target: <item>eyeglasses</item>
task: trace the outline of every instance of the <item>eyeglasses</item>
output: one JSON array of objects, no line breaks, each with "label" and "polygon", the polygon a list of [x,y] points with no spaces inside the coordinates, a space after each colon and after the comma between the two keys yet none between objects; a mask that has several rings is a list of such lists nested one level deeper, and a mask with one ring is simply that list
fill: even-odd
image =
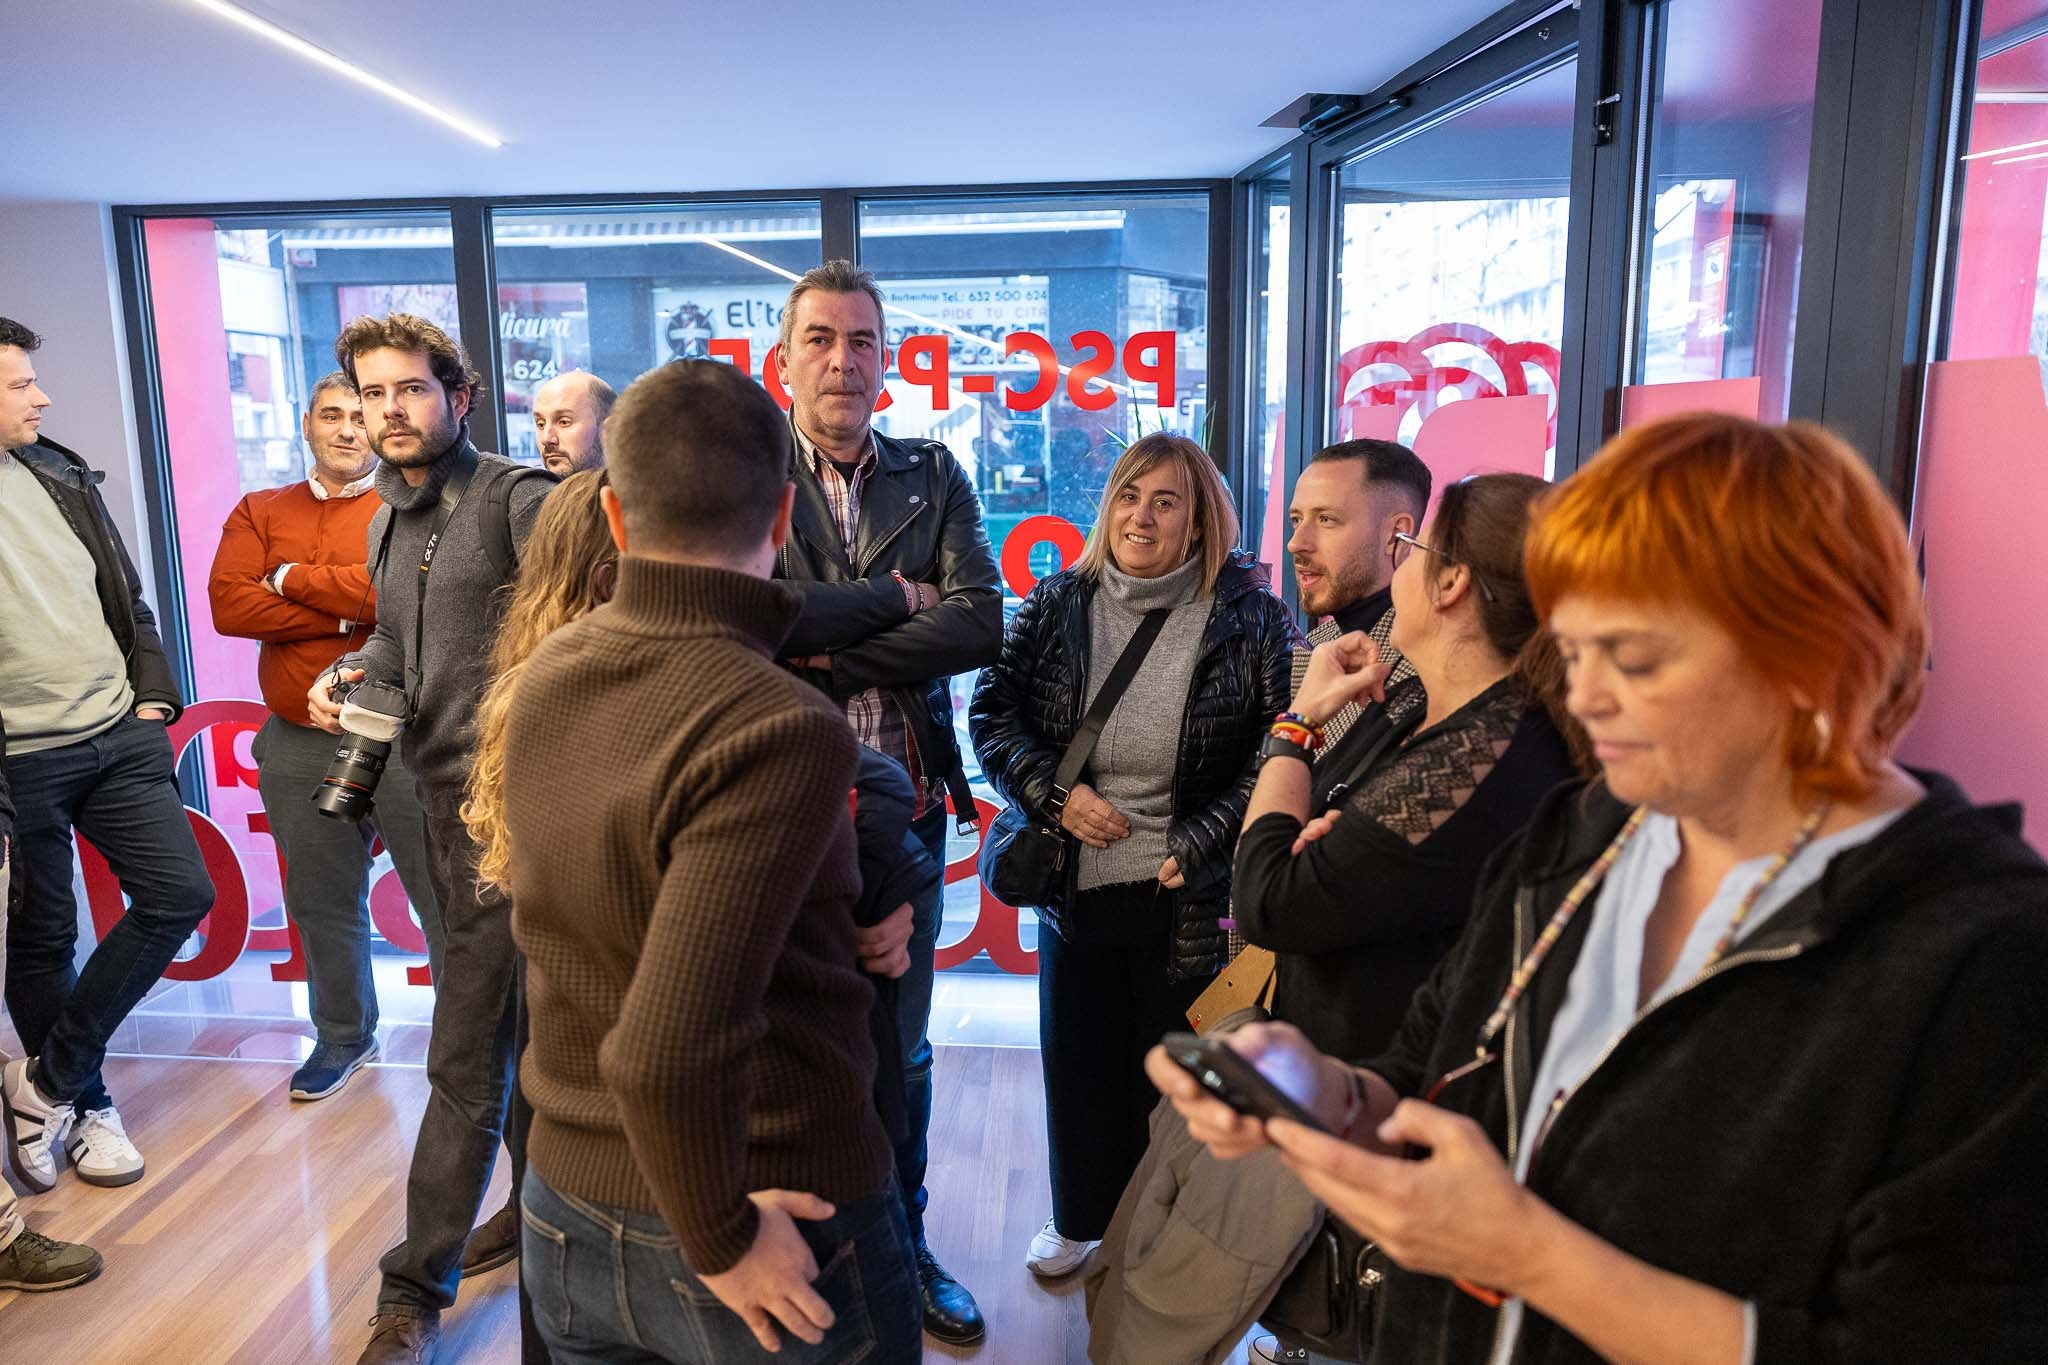
[{"label": "eyeglasses", "polygon": [[1483,599],[1490,604],[1494,601],[1494,595],[1486,581],[1473,566],[1429,545],[1406,533],[1395,532],[1393,537],[1396,542],[1442,559],[1446,565],[1466,568]]}]

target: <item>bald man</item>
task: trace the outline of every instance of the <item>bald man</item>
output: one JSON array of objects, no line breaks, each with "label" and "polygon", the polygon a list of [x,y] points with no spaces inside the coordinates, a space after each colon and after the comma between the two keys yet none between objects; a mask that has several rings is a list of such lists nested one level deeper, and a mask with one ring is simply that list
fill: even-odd
[{"label": "bald man", "polygon": [[603,467],[602,425],[618,395],[605,381],[586,371],[567,371],[544,383],[533,395],[533,412],[543,464],[551,473],[564,477],[572,473]]}]

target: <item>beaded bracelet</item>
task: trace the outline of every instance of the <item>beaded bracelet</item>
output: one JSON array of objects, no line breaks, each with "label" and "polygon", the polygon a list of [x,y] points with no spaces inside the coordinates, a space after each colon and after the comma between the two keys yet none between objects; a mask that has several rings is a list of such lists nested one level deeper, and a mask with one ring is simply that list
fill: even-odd
[{"label": "beaded bracelet", "polygon": [[1294,719],[1283,716],[1270,726],[1269,734],[1296,744],[1307,750],[1319,750],[1324,742],[1320,730]]},{"label": "beaded bracelet", "polygon": [[1315,722],[1302,713],[1291,711],[1282,711],[1275,717],[1276,723],[1287,723],[1297,725],[1307,730],[1319,740],[1323,737],[1323,726]]}]

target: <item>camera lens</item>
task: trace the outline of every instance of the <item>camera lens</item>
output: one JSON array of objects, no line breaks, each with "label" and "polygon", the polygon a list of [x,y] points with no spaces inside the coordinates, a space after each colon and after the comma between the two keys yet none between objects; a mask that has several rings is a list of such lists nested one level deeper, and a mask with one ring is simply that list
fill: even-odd
[{"label": "camera lens", "polygon": [[324,815],[340,820],[359,821],[372,812],[374,791],[384,771],[391,742],[370,739],[351,733],[345,733],[321,780],[321,784],[311,798],[315,808]]}]

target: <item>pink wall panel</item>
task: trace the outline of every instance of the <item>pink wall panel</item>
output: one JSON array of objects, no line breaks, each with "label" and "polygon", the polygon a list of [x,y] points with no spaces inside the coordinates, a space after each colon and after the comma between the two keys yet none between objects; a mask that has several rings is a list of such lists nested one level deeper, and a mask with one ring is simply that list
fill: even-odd
[{"label": "pink wall panel", "polygon": [[[211,219],[147,221],[145,239],[181,568],[180,579],[189,616],[195,702],[257,697],[255,641],[219,636],[212,627],[207,585],[222,526],[241,496],[215,230]],[[261,821],[260,802],[246,758],[246,735],[228,741],[241,747],[224,762],[209,750],[205,762],[210,782],[208,808],[249,869],[258,914],[281,903],[274,853],[269,838],[251,823]]]},{"label": "pink wall panel", "polygon": [[2041,359],[2024,357],[1942,362],[1930,367],[1916,533],[1922,544],[1932,636],[1931,663],[1923,705],[1900,751],[1905,761],[1949,772],[1977,801],[2020,800],[2028,807],[2027,834],[2036,847],[2048,850],[2048,710],[2044,710],[2043,685],[2048,676],[2048,580],[2040,540],[2041,521],[2048,515],[2048,402]]},{"label": "pink wall panel", "polygon": [[1626,429],[1684,413],[1703,412],[1730,414],[1754,419],[1760,416],[1763,381],[1758,377],[1629,386],[1624,389],[1621,426]]}]

